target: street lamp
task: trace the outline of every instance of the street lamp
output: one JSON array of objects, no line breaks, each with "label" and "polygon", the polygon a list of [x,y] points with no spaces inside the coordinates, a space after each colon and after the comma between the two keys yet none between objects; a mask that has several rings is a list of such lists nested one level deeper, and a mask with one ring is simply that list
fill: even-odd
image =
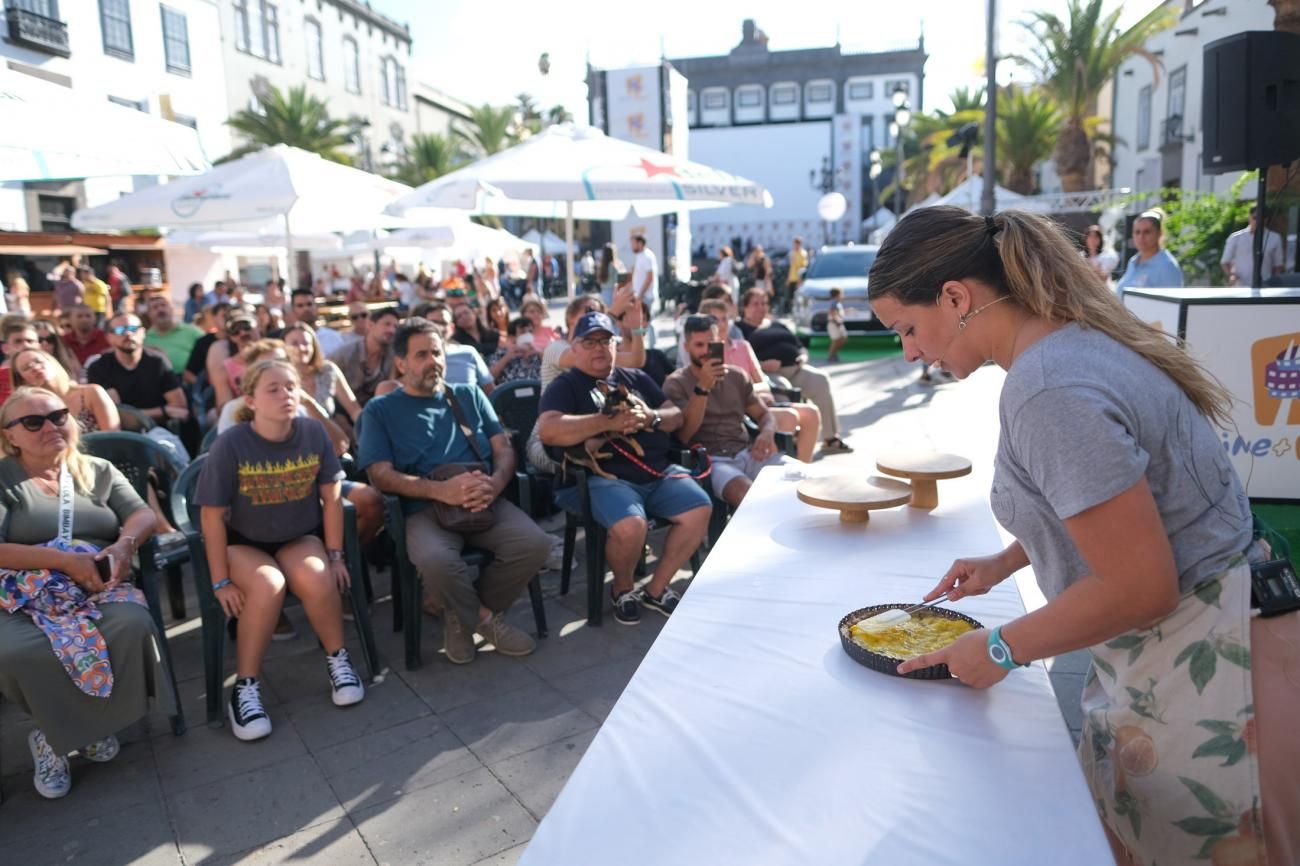
[{"label": "street lamp", "polygon": [[902,182],[904,175],[904,164],[903,133],[910,124],[912,117],[909,103],[906,91],[900,87],[893,92],[892,99],[895,109],[894,119],[890,126],[890,132],[894,136],[896,149],[895,196],[895,210],[896,216],[901,218],[903,205]]},{"label": "street lamp", "polygon": [[871,202],[873,225],[874,227],[874,215],[879,206],[879,198],[878,179],[883,171],[883,167],[881,154],[878,149],[873,149],[869,155],[869,176],[872,186],[872,198]]},{"label": "street lamp", "polygon": [[[811,188],[822,193],[823,197],[836,191],[837,183],[842,171],[832,168],[831,156],[823,156],[820,172],[816,169],[809,169],[809,179]],[[830,223],[823,218],[824,244],[830,244]]]}]

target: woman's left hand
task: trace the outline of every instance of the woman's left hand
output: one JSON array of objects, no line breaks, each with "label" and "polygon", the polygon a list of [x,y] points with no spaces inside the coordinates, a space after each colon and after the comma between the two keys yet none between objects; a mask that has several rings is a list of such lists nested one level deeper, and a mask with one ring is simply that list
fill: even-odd
[{"label": "woman's left hand", "polygon": [[105,582],[105,590],[110,589],[117,585],[127,578],[131,574],[133,552],[129,543],[124,541],[118,541],[101,549],[93,558],[98,561],[112,555],[113,571],[109,580]]},{"label": "woman's left hand", "polygon": [[902,674],[938,664],[946,664],[951,674],[965,685],[976,688],[987,688],[1001,681],[1010,672],[992,661],[988,654],[988,632],[985,628],[965,633],[953,643],[943,649],[918,656],[899,665],[897,673]]},{"label": "woman's left hand", "polygon": [[342,561],[334,561],[329,563],[330,574],[340,592],[344,592],[348,590],[351,584],[351,577],[346,563]]}]

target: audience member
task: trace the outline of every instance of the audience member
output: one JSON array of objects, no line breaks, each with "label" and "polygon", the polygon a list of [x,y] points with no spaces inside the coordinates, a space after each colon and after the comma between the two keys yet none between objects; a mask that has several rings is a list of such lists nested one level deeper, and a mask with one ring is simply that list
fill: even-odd
[{"label": "audience member", "polygon": [[541,355],[533,344],[531,331],[533,326],[531,320],[521,316],[510,322],[507,341],[496,350],[487,360],[494,382],[498,384],[519,380],[536,380],[540,378],[541,364]]},{"label": "audience member", "polygon": [[520,314],[530,319],[533,325],[534,344],[539,351],[544,351],[549,343],[558,337],[555,331],[547,322],[548,310],[544,302],[536,297],[525,299],[520,308]]},{"label": "audience member", "polygon": [[804,271],[809,266],[809,259],[808,252],[804,245],[802,237],[797,236],[793,239],[791,250],[789,254],[789,266],[786,278],[785,293],[782,299],[782,306],[787,311],[792,309],[795,296]]},{"label": "audience member", "polygon": [[[1254,236],[1257,229],[1258,206],[1252,206],[1249,211],[1247,227],[1229,235],[1219,264],[1232,287],[1252,287],[1254,275]],[[1277,232],[1265,229],[1263,251],[1263,275],[1261,282],[1283,272],[1285,265],[1284,242]]]},{"label": "audience member", "polygon": [[108,265],[107,274],[113,313],[129,309],[133,291],[132,285],[124,270],[115,262]]},{"label": "audience member", "polygon": [[[0,616],[0,694],[33,719],[34,727],[26,739],[35,765],[34,784],[39,795],[52,799],[67,795],[72,784],[67,754],[76,750],[93,763],[111,761],[120,751],[115,734],[153,710],[175,713],[168,675],[157,652],[160,639],[142,593],[128,583],[133,555],[154,530],[154,516],[120,472],[110,462],[79,453],[79,435],[68,408],[53,392],[24,386],[0,410],[0,563],[0,580],[12,589],[0,595],[0,605],[9,615]],[[66,526],[58,506],[65,483],[71,507]],[[21,575],[24,592],[14,592],[12,579]],[[110,573],[104,580],[97,565],[106,559]],[[58,609],[58,618],[44,615]]]},{"label": "audience member", "polygon": [[317,340],[327,357],[331,357],[343,347],[344,343],[342,336],[335,330],[318,325],[318,313],[316,297],[310,289],[297,289],[292,292],[291,302],[293,321],[307,324],[316,330]]},{"label": "audience member", "polygon": [[595,275],[600,291],[602,299],[607,308],[614,306],[614,297],[620,275],[625,269],[622,263],[618,258],[616,245],[608,241],[601,250],[601,259]]},{"label": "audience member", "polygon": [[9,380],[14,391],[26,385],[50,391],[60,398],[72,413],[81,433],[120,430],[120,418],[116,407],[103,387],[95,384],[78,384],[72,381],[64,367],[51,355],[40,349],[22,349],[9,360]]},{"label": "audience member", "polygon": [[[451,337],[453,330],[450,309],[439,301],[424,306],[425,318],[434,325],[443,341],[444,367],[443,379],[450,384],[477,385],[489,394],[494,387],[492,374],[483,356],[473,348],[456,343]],[[388,383],[385,393],[396,387],[396,383]]]},{"label": "audience member", "polygon": [[631,237],[631,248],[634,255],[632,282],[632,289],[635,297],[653,309],[659,295],[659,266],[656,255],[648,246],[645,235],[637,233]]},{"label": "audience member", "polygon": [[[441,609],[446,658],[461,665],[475,658],[475,632],[505,655],[527,655],[536,648],[533,639],[505,621],[505,613],[544,563],[552,541],[525,513],[500,496],[515,475],[515,453],[490,403],[478,388],[446,382],[443,341],[433,323],[413,317],[397,330],[393,348],[403,388],[369,403],[364,412],[358,462],[381,491],[401,496],[410,558],[422,577],[429,595]],[[444,526],[433,503],[462,508],[472,513],[490,512],[486,528],[465,535]],[[494,556],[475,582],[460,554],[466,543],[490,551]],[[469,463],[476,467],[455,475]]]},{"label": "audience member", "polygon": [[26,279],[17,271],[10,270],[6,276],[6,282],[5,286],[8,300],[7,312],[30,316],[32,312],[30,301],[30,287]]},{"label": "audience member", "polygon": [[114,351],[104,353],[86,369],[88,381],[104,388],[115,405],[131,405],[159,424],[169,419],[185,420],[189,418],[188,402],[180,382],[165,355],[144,351],[142,337],[143,325],[135,314],[121,313],[110,319],[110,341]]},{"label": "audience member", "polygon": [[1117,292],[1122,296],[1128,288],[1182,288],[1184,278],[1179,263],[1163,246],[1163,227],[1164,213],[1157,208],[1143,213],[1133,222],[1132,239],[1137,252],[1129,259],[1124,273],[1116,284]]},{"label": "audience member", "polygon": [[228,713],[234,735],[245,742],[269,736],[272,724],[261,700],[259,676],[261,665],[282,609],[286,586],[298,598],[325,652],[333,704],[343,707],[362,701],[365,688],[353,669],[343,638],[343,611],[340,595],[351,583],[343,552],[344,521],[340,487],[343,472],[320,423],[297,417],[299,393],[297,374],[290,363],[274,360],[261,362],[249,370],[243,380],[244,422],[216,438],[200,476],[195,500],[201,507],[202,528],[213,591],[227,616],[240,620],[236,638],[237,668]]},{"label": "audience member", "polygon": [[3,320],[3,349],[5,360],[0,366],[0,405],[8,398],[14,389],[10,371],[11,366],[10,361],[20,352],[26,349],[35,349],[41,347],[37,332],[30,320],[22,316],[10,315]]},{"label": "audience member", "polygon": [[[575,448],[588,454],[596,450],[612,451],[612,457],[598,462],[602,471],[591,476],[589,486],[593,518],[608,531],[605,556],[614,574],[612,593],[615,619],[622,624],[638,624],[642,604],[667,616],[674,611],[680,597],[668,584],[705,537],[711,509],[709,497],[684,468],[670,462],[671,433],[681,427],[683,414],[641,370],[615,368],[617,324],[605,313],[593,312],[581,316],[571,334],[575,367],[557,378],[542,394],[538,427],[542,443],[567,454]],[[642,591],[635,588],[633,572],[642,555],[647,533],[647,514],[672,522],[653,576]],[[557,504],[573,513],[581,510],[580,499],[571,474],[562,473],[555,495]],[[616,390],[626,388],[631,399],[614,410],[603,396],[602,387]],[[635,438],[642,456],[633,459],[627,438]]]},{"label": "audience member", "polygon": [[778,430],[796,435],[796,455],[802,462],[811,462],[819,441],[821,424],[820,412],[814,403],[778,401],[773,393],[753,348],[732,323],[732,311],[729,296],[701,301],[700,312],[713,318],[718,325],[720,334],[726,334],[724,358],[725,364],[739,368],[746,373],[754,387],[755,394],[776,419]]},{"label": "audience member", "polygon": [[284,281],[280,279],[271,278],[264,283],[263,302],[270,308],[283,310],[286,302],[284,291]]},{"label": "audience member", "polygon": [[351,324],[351,330],[343,332],[340,336],[344,344],[364,338],[367,334],[369,329],[369,312],[367,304],[363,301],[355,301],[348,304],[348,317]]},{"label": "audience member", "polygon": [[146,310],[150,324],[144,339],[144,345],[153,348],[166,354],[174,370],[185,370],[195,345],[204,334],[195,325],[184,323],[176,323],[174,315],[174,308],[171,300],[165,293],[155,293],[148,298]]},{"label": "audience member", "polygon": [[[359,405],[364,406],[376,394],[376,390],[380,384],[393,378],[393,350],[392,345],[399,318],[396,308],[384,308],[372,312],[369,316],[369,325],[365,338],[344,345],[336,352],[326,352],[328,358],[336,364],[343,373]],[[324,342],[320,340],[321,332],[316,333],[321,350],[326,348]],[[295,293],[295,304],[300,300]]]},{"label": "audience member", "polygon": [[283,338],[289,357],[299,375],[304,389],[331,417],[340,406],[353,423],[360,416],[361,408],[345,376],[337,364],[327,359],[321,349],[314,330],[308,325],[296,322],[285,329]]},{"label": "audience member", "polygon": [[780,323],[769,318],[769,304],[767,294],[761,290],[751,289],[744,293],[743,318],[738,324],[753,348],[765,372],[780,374],[801,390],[820,410],[824,439],[822,445],[822,453],[846,453],[854,450],[839,437],[839,423],[829,377],[823,372],[807,363],[807,354],[796,336]]},{"label": "audience member", "polygon": [[249,346],[261,339],[254,316],[241,307],[232,307],[226,322],[227,339],[212,346],[208,353],[206,366],[209,384],[214,388],[215,408],[219,411],[242,392],[240,381],[246,365],[239,355]]},{"label": "audience member", "polygon": [[454,309],[453,318],[455,327],[452,338],[457,344],[475,349],[485,360],[496,352],[500,338],[498,333],[481,322],[474,308],[467,304],[462,304]]},{"label": "audience member", "polygon": [[110,344],[104,330],[98,327],[99,321],[94,310],[84,303],[77,303],[63,309],[68,313],[69,328],[63,335],[64,342],[80,364],[85,367],[89,360],[109,350]]},{"label": "audience member", "polygon": [[232,301],[231,296],[228,290],[228,285],[232,285],[233,281],[219,280],[214,283],[213,290],[204,296],[203,307],[211,307],[220,304],[230,304]]},{"label": "audience member", "polygon": [[254,317],[260,334],[264,337],[275,339],[281,339],[285,325],[282,310],[277,307],[271,307],[264,303],[259,303],[254,306]]},{"label": "audience member", "polygon": [[[710,353],[711,344],[722,345],[718,325],[709,315],[693,315],[686,320],[685,337],[690,363],[669,375],[664,384],[664,393],[682,412],[683,420],[675,436],[688,445],[700,444],[707,449],[711,462],[710,482],[714,495],[733,507],[738,507],[762,468],[784,462],[775,442],[776,420],[757,397],[747,374],[739,368],[726,365]],[[744,422],[746,415],[758,424],[759,432],[751,444]]]},{"label": "audience member", "polygon": [[202,312],[204,307],[204,293],[202,283],[196,282],[189,287],[188,296],[184,306],[183,321],[187,324],[193,324]]},{"label": "audience member", "polygon": [[69,310],[75,305],[84,303],[84,290],[82,285],[75,277],[75,270],[70,265],[62,269],[60,273],[60,279],[54,283],[53,290],[56,308],[61,311]]},{"label": "audience member", "polygon": [[83,303],[96,313],[96,324],[102,324],[111,311],[110,290],[107,284],[98,279],[91,268],[84,266],[77,268],[77,280],[83,285]]},{"label": "audience member", "polygon": [[493,297],[486,305],[484,316],[486,327],[496,333],[498,344],[507,338],[511,318],[509,307],[503,298]]},{"label": "audience member", "polygon": [[205,309],[196,321],[205,333],[196,342],[184,370],[183,379],[188,384],[193,384],[200,375],[206,374],[208,356],[212,347],[218,344],[225,344],[228,339],[225,320],[229,310],[229,304],[219,304]]}]

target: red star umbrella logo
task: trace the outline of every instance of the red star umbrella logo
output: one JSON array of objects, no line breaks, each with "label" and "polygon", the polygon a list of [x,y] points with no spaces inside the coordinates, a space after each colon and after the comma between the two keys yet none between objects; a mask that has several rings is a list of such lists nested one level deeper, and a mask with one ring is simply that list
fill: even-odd
[{"label": "red star umbrella logo", "polygon": [[641,158],[639,167],[646,172],[646,177],[651,178],[659,174],[664,174],[673,177],[677,177],[676,167],[672,165],[662,166],[656,165],[645,158]]}]

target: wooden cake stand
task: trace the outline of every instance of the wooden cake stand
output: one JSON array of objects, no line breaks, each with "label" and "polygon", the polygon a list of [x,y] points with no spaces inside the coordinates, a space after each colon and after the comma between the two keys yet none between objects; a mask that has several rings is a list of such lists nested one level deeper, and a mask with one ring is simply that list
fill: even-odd
[{"label": "wooden cake stand", "polygon": [[912,497],[912,489],[910,485],[896,480],[878,477],[864,479],[847,476],[804,479],[796,488],[798,498],[805,503],[818,507],[840,511],[840,521],[848,523],[867,523],[872,510],[894,507],[908,503]]},{"label": "wooden cake stand", "polygon": [[882,473],[908,479],[913,486],[912,507],[931,509],[939,505],[937,481],[964,476],[972,472],[972,464],[969,459],[956,455],[937,452],[900,450],[883,454],[877,458],[877,467]]}]

